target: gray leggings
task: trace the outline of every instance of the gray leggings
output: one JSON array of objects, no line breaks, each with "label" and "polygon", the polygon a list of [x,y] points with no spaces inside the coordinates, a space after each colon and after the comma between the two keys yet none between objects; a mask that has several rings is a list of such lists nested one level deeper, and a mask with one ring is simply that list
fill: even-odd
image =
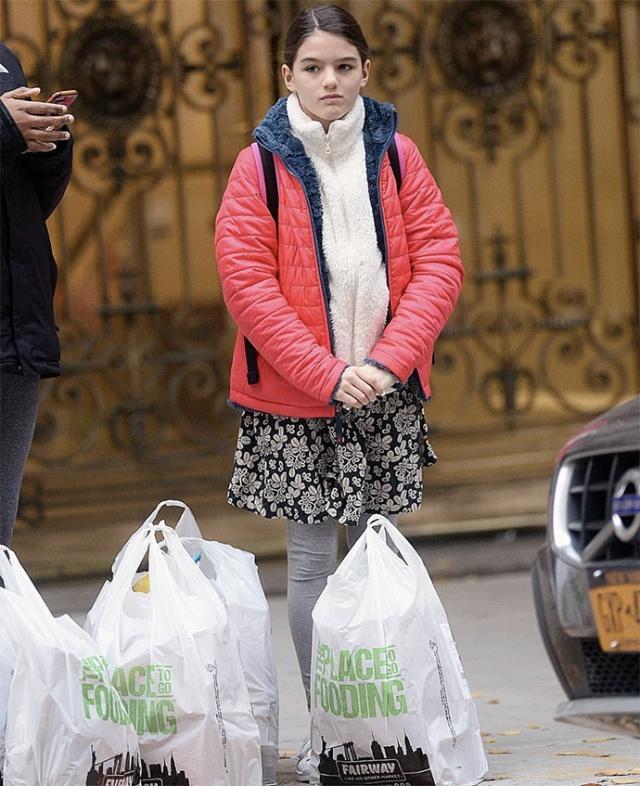
[{"label": "gray leggings", "polygon": [[39,384],[39,377],[5,373],[0,373],[0,543],[9,546],[11,540],[17,512],[22,479],[33,436],[36,420]]},{"label": "gray leggings", "polygon": [[[307,699],[307,705],[310,706],[310,676],[312,653],[312,612],[316,602],[326,585],[328,576],[335,572],[337,565],[338,528],[335,519],[327,518],[322,524],[310,525],[292,522],[288,522],[288,586],[287,591],[288,601],[289,623]],[[371,513],[363,513],[357,526],[347,526],[347,540],[350,549],[366,528],[366,523]],[[397,520],[396,515],[386,515],[395,524]]]}]

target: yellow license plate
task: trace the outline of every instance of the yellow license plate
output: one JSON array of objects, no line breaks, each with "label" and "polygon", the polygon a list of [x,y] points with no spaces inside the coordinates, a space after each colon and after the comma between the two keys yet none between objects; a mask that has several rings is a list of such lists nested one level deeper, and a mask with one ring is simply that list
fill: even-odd
[{"label": "yellow license plate", "polygon": [[606,652],[640,652],[640,570],[634,569],[605,570],[597,569],[590,571],[589,579],[590,587],[589,593],[590,601],[602,650]]}]

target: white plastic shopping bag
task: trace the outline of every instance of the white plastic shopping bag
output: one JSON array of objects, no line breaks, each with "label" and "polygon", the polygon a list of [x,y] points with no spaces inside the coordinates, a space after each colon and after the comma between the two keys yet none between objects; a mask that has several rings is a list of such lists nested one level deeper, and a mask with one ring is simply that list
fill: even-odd
[{"label": "white plastic shopping bag", "polygon": [[328,582],[313,611],[314,626],[311,695],[312,715],[312,768],[322,784],[392,784],[398,786],[470,786],[479,782],[487,769],[475,707],[468,688],[447,619],[422,560],[396,527],[381,516],[373,516],[365,533],[353,547]]},{"label": "white plastic shopping bag", "polygon": [[88,635],[69,617],[54,618],[33,586],[14,553],[3,547],[0,551],[0,573],[4,586],[0,591],[0,636],[9,638],[14,647],[15,655],[6,708],[6,725],[4,786],[99,786],[108,782],[104,777],[109,774],[113,783],[136,786],[140,776],[137,737],[126,711],[112,684],[106,661]]},{"label": "white plastic shopping bag", "polygon": [[238,639],[241,661],[253,712],[260,734],[263,784],[276,784],[279,725],[278,714],[278,691],[269,606],[260,582],[254,555],[225,544],[204,539],[190,508],[178,500],[165,500],[158,505],[147,521],[153,521],[163,507],[179,507],[182,512],[175,529],[183,544],[202,572],[212,583],[225,602],[231,622]]},{"label": "white plastic shopping bag", "polygon": [[[10,687],[13,677],[17,656],[17,649],[16,644],[10,634],[7,624],[9,620],[4,618],[0,610],[0,786],[3,784],[3,778],[5,751],[6,718]],[[1,560],[4,554],[0,553]]]},{"label": "white plastic shopping bag", "polygon": [[[87,628],[114,666],[113,679],[137,731],[142,761],[142,779],[161,786],[183,782],[193,786],[261,786],[259,737],[241,667],[238,648],[225,605],[183,547],[175,532],[163,524],[146,523],[131,537],[122,552],[111,581],[104,586],[88,616]],[[149,554],[149,592],[135,592],[132,588],[140,563]]]}]

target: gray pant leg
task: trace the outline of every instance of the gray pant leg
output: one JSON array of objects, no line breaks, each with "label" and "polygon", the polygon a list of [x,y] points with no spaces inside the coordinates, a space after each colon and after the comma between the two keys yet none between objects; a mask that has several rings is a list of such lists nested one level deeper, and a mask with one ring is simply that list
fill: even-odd
[{"label": "gray pant leg", "polygon": [[287,590],[289,622],[308,705],[310,701],[310,674],[312,654],[312,612],[316,602],[325,587],[328,576],[335,572],[337,565],[337,527],[334,519],[328,518],[320,525],[309,525],[292,522],[288,522],[288,585]]},{"label": "gray pant leg", "polygon": [[[307,700],[307,705],[310,706],[310,676],[312,656],[312,612],[316,602],[326,585],[328,576],[335,572],[337,565],[337,526],[334,519],[328,518],[321,524],[312,526],[293,522],[288,522],[288,586],[287,590],[289,622]],[[365,530],[370,513],[363,513],[360,518],[358,525],[347,527],[347,540],[350,549]],[[388,516],[393,523],[397,524],[397,515]]]},{"label": "gray pant leg", "polygon": [[16,517],[23,475],[34,432],[37,411],[38,393],[40,378],[6,373],[0,375],[0,543],[9,546],[11,539]]}]

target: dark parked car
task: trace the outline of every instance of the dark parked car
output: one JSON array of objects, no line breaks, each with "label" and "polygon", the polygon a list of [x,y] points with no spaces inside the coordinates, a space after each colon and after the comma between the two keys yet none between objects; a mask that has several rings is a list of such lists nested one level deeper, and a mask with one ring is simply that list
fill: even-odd
[{"label": "dark parked car", "polygon": [[556,709],[557,720],[640,736],[640,395],[590,423],[565,445],[557,460],[550,496],[547,539],[533,566],[534,596],[539,625],[547,652],[568,699]]}]

